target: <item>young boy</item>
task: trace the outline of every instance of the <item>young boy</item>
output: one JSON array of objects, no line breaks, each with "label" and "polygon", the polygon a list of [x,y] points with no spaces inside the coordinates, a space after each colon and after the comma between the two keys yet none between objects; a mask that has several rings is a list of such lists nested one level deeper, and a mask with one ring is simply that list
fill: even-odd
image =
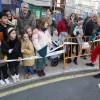
[{"label": "young boy", "polygon": [[[8,76],[7,71],[7,63],[1,63],[0,61],[0,84],[3,85],[6,83],[7,84],[9,84]],[[5,58],[1,51],[1,36],[0,38],[0,60],[2,60],[6,61],[7,59],[6,55]],[[1,72],[2,72],[4,80],[4,82],[1,78]]]},{"label": "young boy", "polygon": [[0,33],[1,41],[5,40],[6,38],[7,40],[7,36],[6,31],[9,26],[10,28],[10,25],[8,25],[8,17],[6,13],[2,12],[0,12]]}]

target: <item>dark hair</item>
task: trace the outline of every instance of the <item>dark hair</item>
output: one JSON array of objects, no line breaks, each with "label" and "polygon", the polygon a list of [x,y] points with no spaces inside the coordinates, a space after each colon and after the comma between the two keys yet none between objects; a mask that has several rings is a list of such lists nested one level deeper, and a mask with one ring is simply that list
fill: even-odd
[{"label": "dark hair", "polygon": [[7,13],[8,12],[12,13],[11,12],[9,9],[5,8],[4,10],[3,8],[3,12]]},{"label": "dark hair", "polygon": [[53,13],[53,9],[51,8],[47,9],[51,12],[52,15]]},{"label": "dark hair", "polygon": [[0,12],[0,18],[2,18],[4,16],[8,17],[8,15],[4,12]]},{"label": "dark hair", "polygon": [[22,35],[21,33],[22,38],[24,35],[24,34],[28,34],[27,35],[29,34],[25,31],[24,30]]},{"label": "dark hair", "polygon": [[76,18],[76,14],[74,13],[73,12],[70,16],[70,20],[71,20],[71,16],[74,14],[75,16],[75,20]]},{"label": "dark hair", "polygon": [[24,29],[26,33],[28,31],[26,30],[30,28],[33,29],[29,26],[25,26]]},{"label": "dark hair", "polygon": [[77,21],[85,20],[82,18],[82,17],[79,17]]}]

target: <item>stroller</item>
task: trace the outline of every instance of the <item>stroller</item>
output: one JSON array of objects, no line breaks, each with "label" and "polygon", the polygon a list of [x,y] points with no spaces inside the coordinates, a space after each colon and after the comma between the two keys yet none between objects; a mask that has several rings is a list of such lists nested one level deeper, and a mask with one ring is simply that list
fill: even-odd
[{"label": "stroller", "polygon": [[[52,41],[52,47],[51,45],[50,50],[54,49],[54,48],[58,47],[63,44],[63,39],[67,37],[71,37],[70,36],[69,34],[65,32],[61,32],[60,36],[59,37],[59,41]],[[47,58],[51,61],[51,66],[54,67],[58,65],[58,62],[62,60],[63,58],[63,54],[57,54],[59,55],[54,55]],[[59,49],[55,50],[56,51],[62,50],[64,48],[57,48]]]}]

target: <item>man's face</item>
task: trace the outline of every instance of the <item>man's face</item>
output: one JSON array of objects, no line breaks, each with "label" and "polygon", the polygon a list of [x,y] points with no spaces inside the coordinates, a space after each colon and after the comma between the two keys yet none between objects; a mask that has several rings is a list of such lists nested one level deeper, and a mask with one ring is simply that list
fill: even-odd
[{"label": "man's face", "polygon": [[8,20],[7,16],[2,16],[4,17],[0,18],[0,22],[5,25],[8,24]]},{"label": "man's face", "polygon": [[27,14],[29,9],[28,6],[29,5],[24,4],[21,9],[23,13],[23,14]]},{"label": "man's face", "polygon": [[66,20],[68,20],[68,15],[65,15],[64,18]]}]

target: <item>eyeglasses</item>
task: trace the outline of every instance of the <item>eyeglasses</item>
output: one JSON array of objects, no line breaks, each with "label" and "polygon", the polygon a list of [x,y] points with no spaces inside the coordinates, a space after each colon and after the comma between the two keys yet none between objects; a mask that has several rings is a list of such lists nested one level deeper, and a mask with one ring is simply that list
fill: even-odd
[{"label": "eyeglasses", "polygon": [[24,7],[22,8],[29,9],[28,7]]}]

